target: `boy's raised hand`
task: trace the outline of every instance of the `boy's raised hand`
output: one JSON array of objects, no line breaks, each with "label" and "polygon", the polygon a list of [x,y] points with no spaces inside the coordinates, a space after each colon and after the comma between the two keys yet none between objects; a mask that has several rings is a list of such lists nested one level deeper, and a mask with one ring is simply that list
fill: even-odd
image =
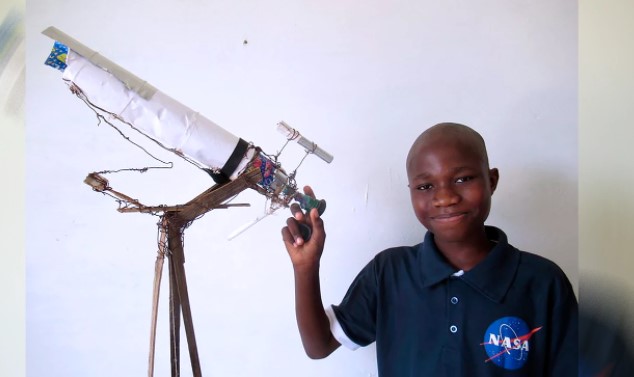
[{"label": "boy's raised hand", "polygon": [[[282,238],[288,253],[295,268],[300,267],[312,267],[317,266],[323,250],[325,239],[325,234],[323,222],[316,208],[311,209],[310,212],[305,214],[297,203],[293,203],[290,207],[293,216],[287,219],[287,225],[282,230]],[[313,231],[308,240],[304,239],[301,228],[303,226],[307,226]],[[304,186],[304,193],[310,197],[315,198],[315,194],[310,186]]]}]

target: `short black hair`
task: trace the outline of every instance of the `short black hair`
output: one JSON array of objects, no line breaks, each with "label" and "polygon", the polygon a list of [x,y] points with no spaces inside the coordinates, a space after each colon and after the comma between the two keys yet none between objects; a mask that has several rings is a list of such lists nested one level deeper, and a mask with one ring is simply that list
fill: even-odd
[{"label": "short black hair", "polygon": [[413,157],[412,153],[416,146],[423,142],[428,138],[433,136],[440,135],[464,139],[472,145],[481,157],[486,169],[489,169],[489,164],[488,155],[485,142],[482,136],[476,131],[474,129],[463,124],[451,122],[442,122],[431,127],[422,132],[415,140],[411,147],[406,160],[406,168],[408,168]]}]

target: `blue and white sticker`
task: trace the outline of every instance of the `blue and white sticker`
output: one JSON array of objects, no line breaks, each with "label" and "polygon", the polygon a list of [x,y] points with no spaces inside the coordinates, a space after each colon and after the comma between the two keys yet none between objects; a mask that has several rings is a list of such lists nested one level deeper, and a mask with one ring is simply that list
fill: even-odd
[{"label": "blue and white sticker", "polygon": [[57,69],[63,72],[67,68],[66,60],[69,49],[67,46],[59,42],[55,41],[52,49],[50,53],[45,62],[45,64]]},{"label": "blue and white sticker", "polygon": [[484,340],[482,344],[488,356],[485,362],[491,362],[507,370],[516,370],[522,368],[528,360],[530,349],[530,338],[543,327],[530,329],[525,321],[517,317],[503,317],[493,322],[487,329],[484,335]]}]

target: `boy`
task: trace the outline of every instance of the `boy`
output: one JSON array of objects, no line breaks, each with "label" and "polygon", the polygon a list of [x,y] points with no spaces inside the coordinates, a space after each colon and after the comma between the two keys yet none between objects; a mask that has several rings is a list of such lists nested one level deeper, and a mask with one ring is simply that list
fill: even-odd
[{"label": "boy", "polygon": [[[499,178],[497,168],[490,169],[485,144],[481,136],[468,126],[452,123],[441,123],[426,130],[413,143],[406,162],[411,200],[415,215],[427,230],[423,243],[409,247],[395,247],[380,252],[357,276],[340,304],[324,309],[321,299],[319,280],[319,263],[325,240],[323,221],[315,209],[305,216],[295,205],[291,209],[293,215],[282,230],[282,236],[294,268],[296,297],[296,315],[303,345],[310,358],[325,358],[342,344],[353,349],[376,342],[378,372],[383,377],[428,376],[577,376],[577,302],[568,279],[558,266],[545,258],[519,250],[508,244],[506,236],[500,229],[484,225]],[[300,222],[313,228],[312,236],[307,242],[302,239],[299,230]],[[306,186],[305,192],[314,197],[313,190]]]}]

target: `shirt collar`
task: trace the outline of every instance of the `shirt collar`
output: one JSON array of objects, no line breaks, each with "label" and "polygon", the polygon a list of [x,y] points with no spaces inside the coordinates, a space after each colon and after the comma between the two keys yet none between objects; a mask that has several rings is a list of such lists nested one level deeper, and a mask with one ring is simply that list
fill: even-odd
[{"label": "shirt collar", "polygon": [[[480,293],[495,302],[500,302],[504,297],[512,282],[518,267],[520,257],[519,250],[508,244],[507,237],[503,231],[495,227],[485,226],[488,238],[497,243],[485,259],[472,269],[458,277]],[[429,287],[449,278],[453,274],[457,272],[445,259],[441,252],[437,248],[432,233],[427,232],[424,241],[420,246],[423,277],[423,286]]]}]

